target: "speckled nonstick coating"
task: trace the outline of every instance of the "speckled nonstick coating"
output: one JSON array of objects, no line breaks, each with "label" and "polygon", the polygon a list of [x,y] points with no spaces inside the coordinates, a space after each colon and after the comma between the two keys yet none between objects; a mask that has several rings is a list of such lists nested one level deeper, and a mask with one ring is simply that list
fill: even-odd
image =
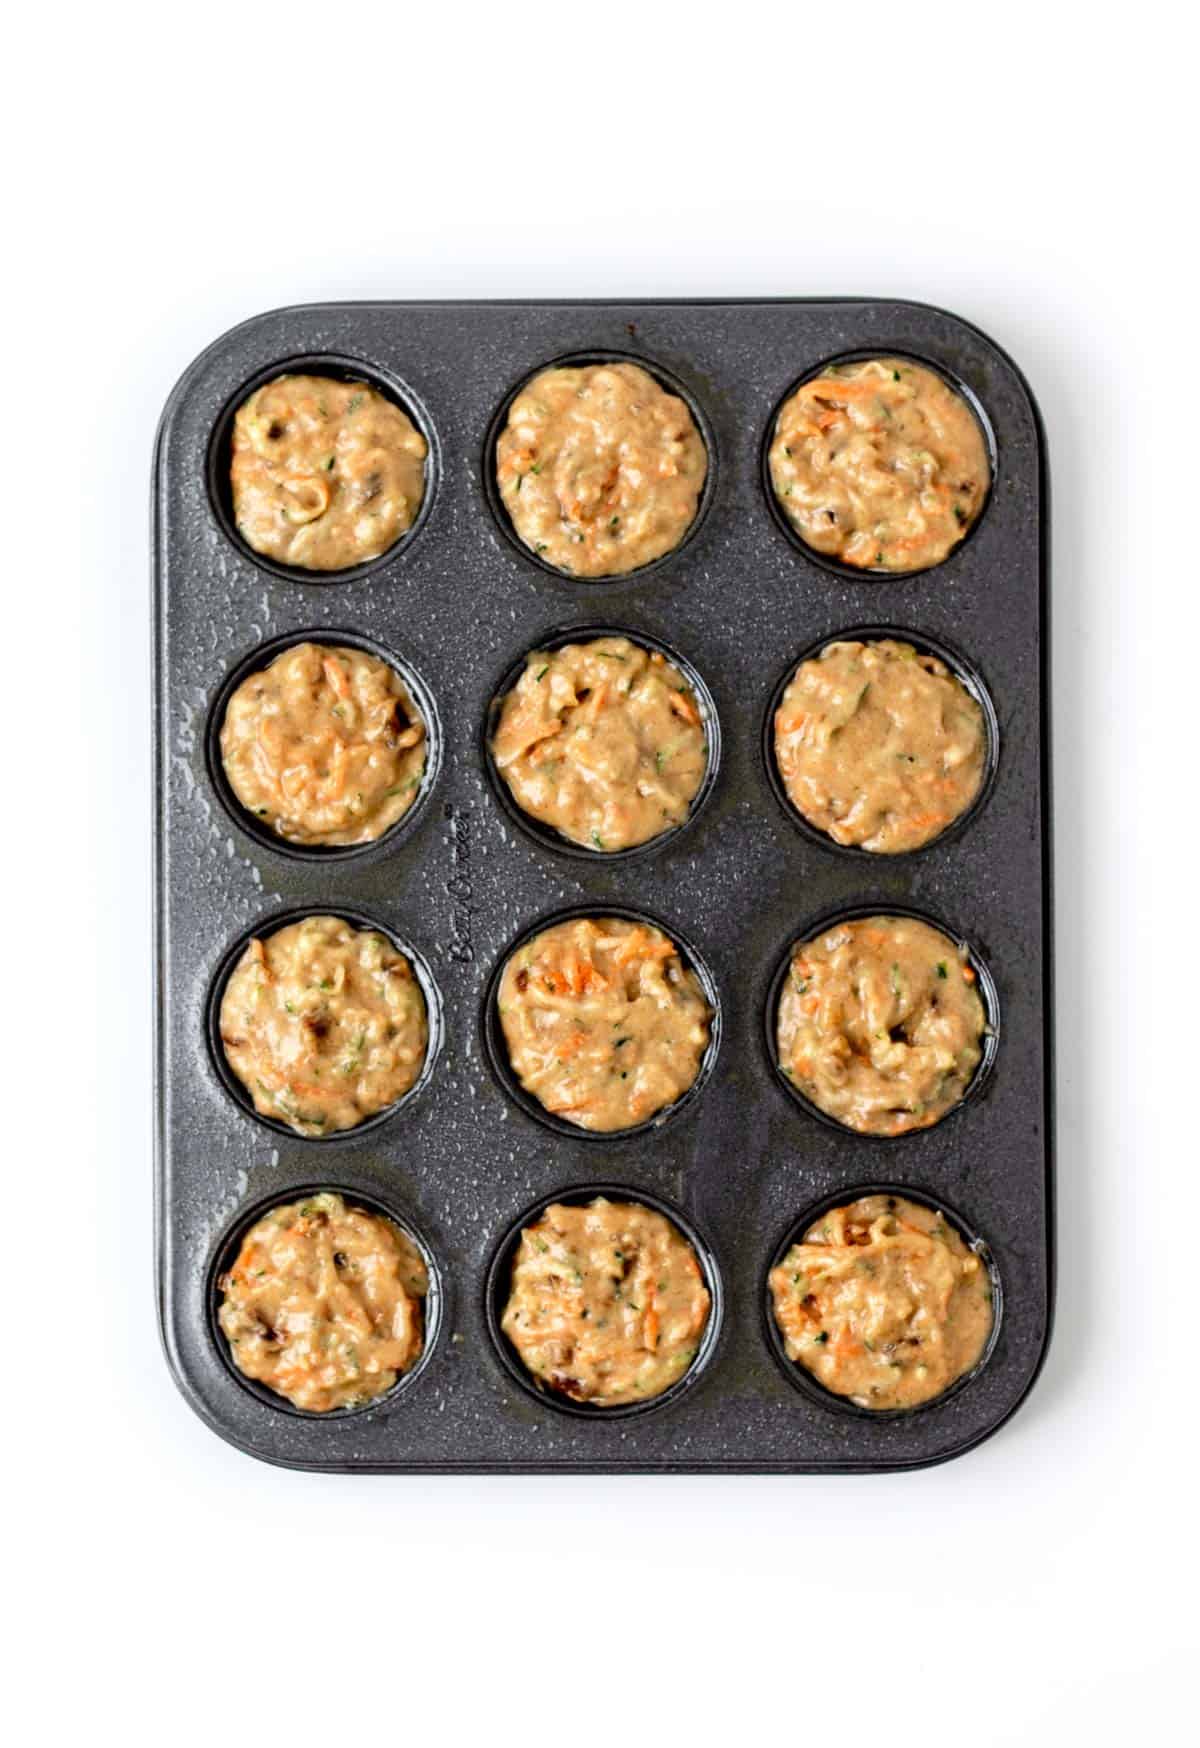
[{"label": "speckled nonstick coating", "polygon": [[[608,304],[364,304],[297,308],[257,317],[219,340],[186,371],[163,413],[154,472],[158,1021],[156,1062],[158,1299],[164,1344],[173,1373],[197,1413],[236,1446],[267,1460],[301,1468],[378,1471],[822,1472],[887,1470],[931,1464],[971,1448],[1013,1413],[1038,1373],[1050,1330],[1053,1255],[1047,637],[1047,482],[1040,419],[1020,372],[984,335],[954,316],[920,304],[850,299]],[[565,1416],[523,1391],[506,1372],[486,1331],[484,1292],[489,1260],[521,1211],[551,1191],[613,1181],[675,1202],[708,1237],[725,1289],[719,1347],[692,1389],[642,1417]],[[642,908],[678,928],[710,968],[720,992],[724,1035],[708,1085],[663,1129],[599,1142],[553,1132],[520,1109],[492,1071],[484,1045],[483,995],[499,959],[536,918],[580,904]],[[721,725],[721,766],[712,795],[685,828],[636,860],[570,857],[514,828],[486,774],[481,731],[498,677],[548,630],[605,622],[660,638],[684,653],[709,684]],[[761,1320],[765,1275],[780,1237],[812,1205],[880,1180],[945,1199],[988,1244],[1004,1287],[1004,1320],[989,1360],[967,1386],[917,1414],[877,1420],[840,1412],[782,1376]],[[992,790],[969,826],[915,856],[851,858],[797,830],[772,791],[763,753],[763,717],[786,662],[814,641],[866,623],[899,625],[947,642],[979,671],[998,712],[1000,756]],[[908,905],[963,931],[991,967],[1004,1031],[982,1094],[934,1128],[889,1144],[820,1123],[784,1091],[769,1059],[762,1011],[782,952],[818,919],[857,905]],[[231,942],[260,919],[300,905],[369,915],[425,955],[443,1000],[444,1040],[429,1085],[379,1127],[313,1145],[268,1130],[234,1100],[214,1068],[205,1031],[208,992]],[[227,676],[259,643],[324,629],[377,639],[423,678],[442,724],[442,768],[415,826],[361,859],[296,859],[241,830],[214,792],[205,753],[209,717]],[[997,474],[988,505],[969,541],[938,568],[906,578],[840,576],[789,539],[763,493],[762,452],[769,420],[788,388],[824,359],[862,349],[908,353],[943,368],[976,396],[996,444]],[[217,1345],[208,1290],[214,1260],[249,1208],[316,1185],[380,1200],[424,1236],[442,1280],[441,1334],[412,1385],[360,1413],[326,1419],[289,1413],[238,1384]],[[705,419],[714,478],[703,521],[681,551],[629,580],[575,581],[549,573],[500,530],[483,478],[496,411],[531,372],[559,356],[625,353],[683,385]],[[221,419],[256,377],[323,359],[363,371],[402,399],[430,438],[429,502],[413,535],[350,580],[277,574],[231,540],[209,490]]]}]

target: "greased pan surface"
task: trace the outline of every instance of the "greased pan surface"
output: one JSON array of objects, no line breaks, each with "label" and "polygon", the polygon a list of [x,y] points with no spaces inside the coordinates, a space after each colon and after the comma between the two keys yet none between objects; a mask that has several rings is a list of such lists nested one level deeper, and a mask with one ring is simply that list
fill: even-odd
[{"label": "greased pan surface", "polygon": [[[259,316],[220,339],[186,371],[164,411],[154,466],[157,979],[157,1249],[159,1315],[168,1361],[187,1399],[214,1430],[256,1457],[306,1469],[395,1471],[875,1471],[937,1463],[980,1442],[1017,1408],[1042,1363],[1053,1305],[1046,465],[1038,412],[1016,367],[984,335],[954,316],[925,305],[853,300],[313,305]],[[487,1271],[518,1216],[547,1195],[615,1183],[676,1205],[703,1235],[724,1301],[721,1328],[693,1385],[655,1413],[612,1418],[563,1414],[514,1382],[487,1329]],[[604,1139],[557,1133],[522,1110],[495,1072],[485,1042],[484,997],[499,960],[535,922],[582,905],[650,913],[699,956],[720,995],[721,1039],[704,1086],[662,1128]],[[513,825],[486,766],[483,733],[498,682],[542,637],[601,624],[648,635],[678,651],[705,682],[720,723],[720,762],[712,790],[686,826],[637,858],[568,855]],[[764,763],[764,720],[785,667],[817,641],[861,625],[898,626],[957,650],[994,702],[999,746],[990,793],[965,827],[914,856],[847,856],[793,825]],[[848,1414],[788,1381],[763,1327],[764,1279],[782,1240],[808,1210],[882,1180],[947,1207],[985,1242],[1003,1289],[1003,1321],[983,1369],[943,1401],[895,1418]],[[981,1092],[932,1129],[881,1142],[817,1121],[782,1086],[765,1045],[764,1008],[785,948],[835,913],[866,905],[917,910],[968,941],[990,968],[1001,1033]],[[421,955],[440,1001],[441,1047],[421,1092],[362,1133],[310,1142],[256,1122],[216,1073],[207,1030],[214,985],[237,938],[300,907],[368,918]],[[763,444],[782,397],[823,361],[862,351],[911,354],[967,387],[987,420],[997,467],[988,505],[968,540],[939,567],[907,578],[841,575],[786,535],[764,491]],[[442,761],[418,819],[366,856],[297,858],[242,827],[212,784],[209,719],[229,677],[255,649],[304,633],[357,635],[399,657],[419,678],[438,716]],[[437,1330],[419,1374],[392,1396],[348,1416],[295,1415],[246,1388],[225,1360],[211,1313],[213,1271],[251,1211],[321,1185],[381,1206],[420,1235],[439,1279]],[[692,399],[709,447],[711,482],[685,545],[638,576],[597,583],[553,575],[501,528],[486,477],[498,413],[525,378],[555,359],[628,354]],[[411,535],[346,579],[271,570],[230,537],[227,510],[211,486],[230,410],[263,375],[331,363],[400,397],[430,441],[426,504]]]}]

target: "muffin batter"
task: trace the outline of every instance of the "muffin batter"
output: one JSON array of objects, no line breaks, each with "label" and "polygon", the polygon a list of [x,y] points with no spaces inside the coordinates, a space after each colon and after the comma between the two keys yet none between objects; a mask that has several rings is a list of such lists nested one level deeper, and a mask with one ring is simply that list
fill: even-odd
[{"label": "muffin batter", "polygon": [[300,1135],[317,1136],[351,1128],[399,1099],[414,1085],[423,1065],[429,1039],[425,1003],[409,961],[380,933],[358,930],[338,916],[319,915],[285,926],[264,940],[252,939],[231,975],[220,1008],[219,1027],[226,1058],[260,1113],[286,1123]]},{"label": "muffin batter", "polygon": [[422,1299],[428,1291],[427,1267],[413,1244],[390,1220],[347,1205],[338,1194],[326,1193],[273,1209],[251,1228],[231,1269],[217,1282],[223,1299],[217,1316],[237,1368],[303,1409],[321,1413],[362,1404],[386,1392],[419,1359],[423,1344]]},{"label": "muffin batter", "polygon": [[255,551],[287,564],[321,572],[348,568],[385,552],[413,523],[423,498],[426,443],[403,410],[365,383],[308,375],[283,375],[255,391],[237,412],[233,425],[231,474],[234,518],[240,533]]},{"label": "muffin batter", "polygon": [[639,1125],[678,1100],[695,1081],[709,1040],[710,1012],[695,974],[683,966],[676,946],[658,929],[639,922],[599,916],[573,919],[554,925],[517,950],[505,967],[498,994],[499,1015],[511,1065],[522,1087],[549,1111],[584,1129],[609,1132]]},{"label": "muffin batter", "polygon": [[693,1249],[666,1217],[638,1203],[613,1203],[598,1197],[589,1206],[553,1205],[523,1233],[513,1267],[511,1292],[502,1320],[502,1329],[538,1382],[577,1401],[612,1406],[656,1397],[676,1382],[692,1362],[709,1315],[710,1299]]},{"label": "muffin batter", "polygon": [[777,1038],[780,1067],[807,1099],[846,1126],[863,1133],[893,1135],[935,1124],[963,1098],[979,1063],[986,1019],[974,972],[963,950],[932,926],[909,917],[879,916],[837,924],[815,939],[797,944],[778,1005]]},{"label": "muffin batter", "polygon": [[787,1354],[828,1389],[867,1409],[888,1410],[914,1407],[937,1396],[976,1366],[987,1344],[994,1318],[990,1280],[985,1265],[944,1217],[927,1206],[894,1196],[870,1195],[821,1216],[770,1275],[770,1287]]},{"label": "muffin batter", "polygon": [[491,749],[497,766],[521,809],[574,842],[606,853],[642,844],[683,821],[703,778],[707,761],[707,740],[698,702],[677,668],[656,651],[647,651],[620,636],[528,654],[524,674],[503,702]]},{"label": "muffin batter", "polygon": [[694,518],[707,471],[706,447],[683,400],[666,392],[645,370],[629,362],[547,369],[516,396],[497,446],[497,484],[519,539],[551,565],[574,576],[601,577],[629,573],[677,547]]},{"label": "muffin batter", "polygon": [[800,664],[775,716],[775,758],[789,798],[803,817],[838,843],[890,854],[913,850],[937,837],[973,803],[982,782],[987,744],[982,708],[940,660],[893,639],[829,643],[818,658]]},{"label": "muffin batter", "polygon": [[417,794],[426,759],[426,729],[402,681],[391,667],[360,649],[305,643],[286,649],[265,668],[241,682],[228,701],[220,738],[223,769],[238,801],[282,838],[297,844],[327,846],[364,843],[379,838],[407,812]]},{"label": "muffin batter", "polygon": [[968,403],[935,372],[901,358],[881,358],[832,366],[820,376],[802,384],[781,408],[769,454],[770,475],[780,507],[806,544],[851,566],[882,571],[916,571],[941,562],[975,522],[986,496],[991,473],[982,429]]}]

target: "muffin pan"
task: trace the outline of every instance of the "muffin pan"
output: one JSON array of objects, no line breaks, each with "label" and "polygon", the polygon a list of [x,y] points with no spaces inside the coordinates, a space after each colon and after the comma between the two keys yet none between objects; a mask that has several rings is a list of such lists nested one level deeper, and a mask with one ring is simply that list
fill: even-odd
[{"label": "muffin pan", "polygon": [[[186,371],[163,413],[154,465],[157,1022],[157,1245],[159,1316],[169,1363],[188,1401],[212,1428],[250,1454],[293,1467],[342,1471],[625,1472],[872,1472],[936,1463],[973,1447],[1017,1409],[1037,1374],[1049,1335],[1053,1271],[1048,732],[1046,647],[1047,491],[1041,421],[1020,372],[993,343],[961,319],[924,305],[872,300],[313,305],[258,317],[220,339]],[[940,1400],[901,1414],[856,1413],[788,1372],[765,1318],[767,1275],[781,1243],[817,1210],[880,1181],[935,1204],[985,1245],[1004,1308],[981,1366]],[[909,575],[843,574],[784,531],[764,482],[763,458],[778,405],[817,366],[863,352],[912,355],[967,389],[993,444],[993,489],[968,539],[936,568]],[[802,1106],[776,1072],[771,1045],[776,975],[791,946],[838,913],[912,911],[969,940],[997,1031],[966,1101],[935,1127],[891,1139],[856,1135]],[[891,857],[851,854],[803,828],[778,796],[766,721],[780,681],[811,648],[867,625],[952,653],[990,706],[991,768],[981,799],[958,825],[919,852]],[[528,649],[604,626],[678,653],[702,681],[710,734],[710,775],[685,824],[633,856],[592,854],[516,824],[491,771],[485,736],[495,698]],[[539,925],[578,909],[657,918],[708,983],[718,1021],[700,1080],[663,1121],[601,1138],[534,1115],[515,1092],[488,1004],[496,973],[516,943]],[[210,1035],[213,1004],[233,953],[250,933],[320,910],[367,920],[400,942],[422,975],[432,1030],[426,1073],[403,1101],[360,1129],[313,1141],[258,1118],[235,1092]],[[506,1253],[520,1218],[553,1198],[615,1189],[673,1213],[701,1252],[715,1303],[710,1333],[688,1377],[636,1414],[566,1411],[520,1377],[496,1330]],[[437,1283],[425,1356],[389,1395],[350,1414],[303,1415],[235,1373],[215,1320],[215,1280],[230,1246],[264,1208],[324,1187],[386,1212],[420,1241]],[[548,363],[629,356],[688,399],[709,450],[709,475],[698,517],[677,551],[624,578],[583,581],[550,570],[515,540],[490,480],[495,436],[515,388]],[[385,652],[411,685],[431,728],[430,769],[414,809],[366,854],[299,854],[246,819],[226,791],[214,743],[231,680],[302,636]],[[345,573],[307,573],[261,561],[235,536],[222,475],[230,418],[248,391],[271,375],[298,369],[361,376],[401,402],[429,441],[425,500],[413,528],[385,555]]]}]

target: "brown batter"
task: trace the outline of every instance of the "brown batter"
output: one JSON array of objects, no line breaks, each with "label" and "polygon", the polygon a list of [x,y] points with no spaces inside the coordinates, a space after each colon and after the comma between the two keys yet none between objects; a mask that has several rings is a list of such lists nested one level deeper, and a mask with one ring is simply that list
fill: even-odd
[{"label": "brown batter", "polygon": [[391,667],[360,649],[305,642],[285,650],[266,667],[241,682],[228,701],[220,737],[223,769],[239,802],[281,837],[298,844],[334,846],[377,840],[407,812],[418,792],[426,758],[426,729],[402,681]]},{"label": "brown batter", "polygon": [[769,454],[771,481],[784,514],[806,544],[847,564],[869,570],[908,571],[926,569],[944,559],[975,521],[986,497],[991,471],[983,433],[972,409],[936,372],[902,359],[886,357],[834,366],[801,386],[781,408]]},{"label": "brown batter", "polygon": [[380,933],[358,930],[341,918],[321,914],[284,927],[265,939],[252,939],[228,980],[220,1011],[220,1033],[227,1060],[261,1114],[283,1121],[301,1135],[320,1135],[348,1129],[400,1099],[415,1084],[424,1062],[429,1037],[425,1003],[409,961]]},{"label": "brown batter", "polygon": [[776,1317],[788,1355],[828,1389],[864,1407],[879,1410],[910,1408],[935,1398],[976,1366],[987,1344],[995,1318],[988,1269],[948,1220],[928,1206],[892,1196],[870,1195],[821,1216],[769,1276]]},{"label": "brown batter", "polygon": [[694,1358],[710,1312],[710,1299],[694,1250],[668,1219],[638,1203],[613,1203],[599,1197],[587,1206],[552,1205],[535,1223],[522,1232],[502,1327],[536,1381],[577,1401],[612,1406],[656,1397],[679,1380]]},{"label": "brown batter", "polygon": [[574,842],[608,853],[643,843],[685,820],[707,765],[707,740],[698,702],[677,668],[657,652],[647,651],[623,637],[607,637],[583,644],[570,644],[554,652],[532,651],[521,679],[503,701],[491,753],[519,807]]},{"label": "brown batter", "polygon": [[585,1129],[607,1132],[637,1126],[674,1103],[696,1080],[709,1040],[710,1012],[697,977],[682,964],[677,948],[660,930],[645,924],[601,915],[562,922],[542,932],[514,954],[505,967],[498,994],[499,1015],[511,1065],[522,1087],[550,1111]]},{"label": "brown batter", "polygon": [[237,1368],[303,1409],[319,1413],[361,1404],[384,1394],[419,1358],[423,1345],[422,1300],[429,1290],[426,1266],[415,1246],[390,1220],[347,1205],[339,1194],[323,1193],[300,1202],[277,1207],[257,1222],[244,1239],[234,1265],[217,1283],[223,1298],[217,1317]]},{"label": "brown batter", "polygon": [[551,565],[574,576],[599,577],[630,573],[678,546],[694,518],[708,468],[705,445],[683,400],[666,392],[645,370],[629,362],[548,368],[516,396],[497,446],[497,484],[519,539]]},{"label": "brown batter", "polygon": [[982,708],[940,660],[897,640],[883,639],[871,642],[835,642],[798,668],[775,716],[775,756],[789,798],[803,816],[838,843],[890,854],[912,850],[934,839],[972,804],[982,784],[987,744]]},{"label": "brown batter", "polygon": [[858,1132],[891,1135],[935,1124],[963,1098],[981,1058],[986,1019],[974,972],[962,950],[936,929],[911,917],[879,916],[836,924],[817,938],[798,944],[778,1003],[777,1034],[780,1066],[801,1092],[827,1114]]},{"label": "brown batter", "polygon": [[283,375],[255,391],[237,412],[233,426],[231,471],[234,517],[239,531],[254,550],[287,564],[319,571],[346,569],[385,552],[413,523],[423,498],[426,443],[403,410],[365,383],[308,375]]}]

